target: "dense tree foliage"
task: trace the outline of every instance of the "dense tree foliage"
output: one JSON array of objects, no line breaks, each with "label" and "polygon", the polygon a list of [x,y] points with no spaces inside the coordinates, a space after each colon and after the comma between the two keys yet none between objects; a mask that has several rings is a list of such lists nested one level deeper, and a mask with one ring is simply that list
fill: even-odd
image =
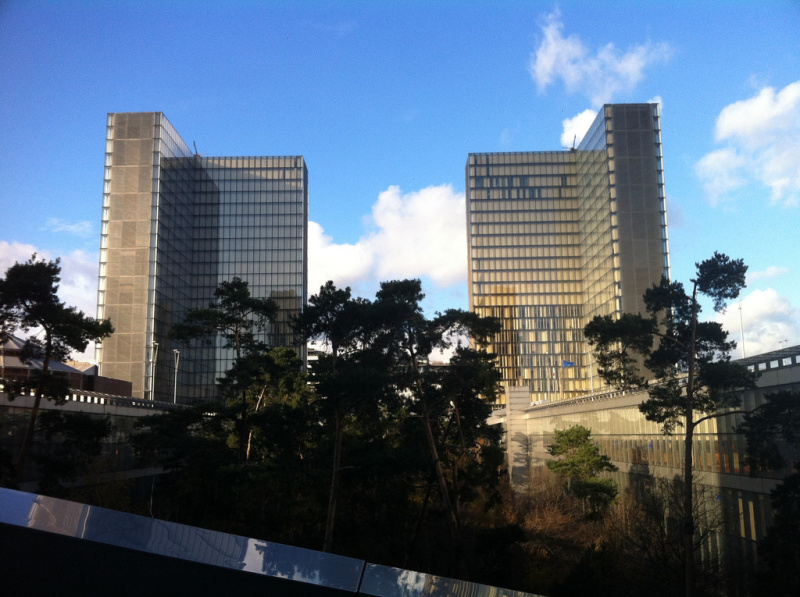
[{"label": "dense tree foliage", "polygon": [[[333,542],[346,426],[353,424],[383,427],[383,437],[390,428],[395,435],[394,449],[401,450],[408,463],[426,469],[421,480],[407,479],[409,483],[424,486],[416,529],[428,515],[434,481],[438,489],[435,510],[443,512],[449,521],[452,538],[458,537],[460,504],[474,498],[474,486],[493,476],[485,471],[493,468],[496,484],[499,463],[495,432],[484,423],[490,412],[488,403],[495,395],[498,380],[489,355],[461,347],[448,367],[428,367],[427,357],[434,349],[448,347],[453,334],[464,332],[483,335],[497,326],[494,321],[481,319],[471,314],[453,310],[430,319],[424,318],[420,304],[423,296],[419,280],[383,282],[375,301],[351,298],[350,289],[338,289],[329,281],[309,302],[309,306],[298,319],[297,326],[303,337],[323,342],[328,349],[313,366],[312,375],[319,401],[333,434],[333,457],[325,537],[322,549],[329,550]],[[427,456],[418,452],[419,444],[427,447]],[[415,530],[410,543],[415,543],[419,533]],[[388,445],[382,449],[387,456],[392,452]]]},{"label": "dense tree foliage", "polygon": [[618,493],[616,484],[611,478],[600,478],[600,472],[614,472],[618,470],[608,456],[601,454],[599,449],[591,440],[591,430],[578,424],[567,429],[554,431],[554,442],[546,448],[549,454],[560,459],[547,461],[547,467],[556,474],[565,477],[570,481],[569,490],[577,497],[588,502],[593,513],[601,513],[606,510]]},{"label": "dense tree foliage", "polygon": [[[163,466],[170,472],[155,479],[148,511],[155,516],[384,562],[457,576],[473,575],[477,556],[498,546],[503,537],[520,537],[515,530],[491,532],[499,506],[503,459],[498,429],[487,425],[498,381],[491,354],[452,344],[469,332],[476,337],[495,329],[496,322],[455,310],[426,319],[419,304],[423,296],[418,280],[386,282],[373,300],[352,297],[350,290],[325,284],[298,318],[295,326],[302,337],[319,341],[325,348],[313,362],[306,378],[292,350],[242,344],[242,352],[220,383],[224,394],[232,397],[226,403],[200,405],[141,420],[134,443],[142,461]],[[431,351],[450,347],[454,353],[448,365],[431,364],[427,358]],[[245,405],[248,428],[245,458],[240,457],[243,442],[239,422]],[[179,331],[181,337],[196,338],[214,331],[208,326],[200,333]]]},{"label": "dense tree foliage", "polygon": [[[609,383],[622,388],[636,387],[647,389],[649,397],[639,408],[646,418],[662,425],[664,433],[669,434],[682,426],[684,433],[683,543],[685,570],[685,595],[691,595],[695,588],[695,554],[698,546],[692,503],[693,438],[696,427],[707,419],[728,414],[724,408],[738,405],[740,389],[754,386],[755,376],[744,367],[730,362],[729,351],[736,346],[719,323],[700,320],[701,296],[710,299],[716,312],[723,310],[728,300],[736,298],[744,286],[747,267],[741,260],[734,260],[716,252],[712,258],[696,264],[696,273],[689,293],[682,284],[665,279],[644,293],[647,315],[629,314],[618,319],[611,316],[596,317],[585,327],[585,336],[594,348],[600,375]],[[649,382],[641,367],[641,363],[654,376],[654,382]]]},{"label": "dense tree foliage", "polygon": [[800,591],[800,579],[797,574],[800,564],[800,466],[796,463],[794,473],[785,478],[781,484],[771,491],[771,500],[774,516],[773,523],[769,528],[767,534],[759,544],[759,553],[766,565],[766,570],[759,576],[758,589],[762,594],[779,595],[797,595]]},{"label": "dense tree foliage", "polygon": [[24,362],[40,361],[40,368],[35,368],[30,379],[18,382],[7,382],[5,390],[10,399],[26,391],[33,391],[35,395],[27,429],[12,475],[12,482],[16,481],[27,461],[34,434],[37,430],[36,423],[43,397],[60,403],[68,393],[68,380],[62,376],[54,375],[50,368],[51,361],[64,361],[72,351],[84,351],[90,341],[100,340],[114,332],[109,320],[96,320],[61,301],[57,295],[60,279],[60,261],[37,260],[35,253],[26,263],[16,263],[7,270],[4,278],[0,279],[0,331],[3,335],[0,341],[5,341],[6,335],[15,330],[25,332],[36,331],[40,337],[30,337],[20,356]]},{"label": "dense tree foliage", "polygon": [[212,342],[219,336],[225,341],[224,347],[233,350],[234,364],[221,381],[222,391],[230,406],[238,405],[238,453],[241,460],[248,460],[251,435],[249,416],[253,394],[262,395],[260,379],[270,377],[270,368],[275,362],[271,359],[262,359],[259,354],[267,348],[258,339],[258,332],[263,331],[275,317],[278,307],[274,300],[252,297],[247,282],[235,276],[231,281],[221,281],[214,293],[215,298],[206,309],[196,309],[188,312],[183,322],[172,327],[171,336],[185,342],[196,340]]},{"label": "dense tree foliage", "polygon": [[214,293],[215,298],[206,309],[195,309],[188,312],[183,322],[174,326],[172,330],[173,337],[186,340],[198,338],[212,339],[220,335],[226,342],[226,347],[233,349],[237,358],[257,343],[257,333],[264,330],[276,315],[278,307],[274,300],[254,297],[250,293],[248,282],[235,276],[231,281],[224,281],[220,283]]},{"label": "dense tree foliage", "polygon": [[800,394],[787,391],[767,395],[763,405],[755,410],[744,415],[744,420],[737,430],[745,435],[747,442],[747,462],[752,476],[764,470],[778,470],[786,467],[786,446],[800,444]]},{"label": "dense tree foliage", "polygon": [[331,547],[335,525],[342,465],[342,453],[346,426],[357,413],[362,421],[375,422],[391,397],[389,386],[390,357],[386,348],[385,333],[372,304],[368,300],[352,298],[350,288],[338,289],[329,281],[318,293],[310,298],[308,306],[296,321],[296,327],[304,340],[321,341],[327,349],[320,355],[313,368],[312,376],[319,398],[319,407],[333,434],[331,478],[324,537],[322,549],[327,552]]},{"label": "dense tree foliage", "polygon": [[33,457],[39,468],[39,486],[37,492],[57,496],[65,496],[66,485],[74,481],[79,474],[84,475],[91,472],[95,463],[101,459],[103,442],[111,432],[111,423],[108,417],[99,418],[83,413],[64,413],[54,410],[43,412],[40,418],[39,432],[44,436],[43,451]]}]

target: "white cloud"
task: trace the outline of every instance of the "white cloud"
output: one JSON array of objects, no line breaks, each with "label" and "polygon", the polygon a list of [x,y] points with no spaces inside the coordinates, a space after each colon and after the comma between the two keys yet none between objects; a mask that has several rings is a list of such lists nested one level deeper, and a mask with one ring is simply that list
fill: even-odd
[{"label": "white cloud", "polygon": [[99,259],[97,254],[80,250],[76,250],[61,257],[62,274],[59,296],[67,305],[76,307],[90,317],[95,317],[97,313],[97,298]]},{"label": "white cloud", "polygon": [[776,137],[795,134],[800,121],[800,80],[787,86],[776,94],[775,89],[771,87],[765,87],[753,98],[736,102],[725,107],[721,112],[716,122],[715,135],[718,142],[730,139],[737,139],[747,146],[754,147],[772,144]]},{"label": "white cloud", "polygon": [[[800,153],[800,80],[776,92],[774,87],[764,87],[752,98],[735,102],[723,108],[717,119],[715,130],[715,140],[727,146],[703,157],[696,166],[696,172],[703,182],[708,197],[713,205],[730,198],[731,192],[752,182],[771,188],[771,203],[791,207],[800,206],[800,162],[797,157]],[[721,163],[728,157],[734,161],[729,165]],[[727,180],[730,175],[734,180]]]},{"label": "white cloud", "polygon": [[765,279],[769,279],[787,274],[790,270],[787,268],[773,266],[769,266],[766,270],[750,272],[747,273],[747,281],[748,285],[758,280]]},{"label": "white cloud", "polygon": [[726,148],[711,152],[703,157],[695,166],[695,171],[702,181],[705,192],[712,206],[716,206],[730,198],[730,193],[734,190],[747,185],[747,177],[746,173],[747,159],[732,148]]},{"label": "white cloud", "polygon": [[574,117],[566,119],[562,122],[563,130],[561,137],[561,145],[565,148],[577,147],[580,143],[594,121],[597,115],[596,111],[591,109],[587,109]]},{"label": "white cloud", "polygon": [[465,282],[467,267],[465,203],[463,194],[455,192],[450,185],[439,185],[404,194],[396,185],[380,193],[366,222],[368,229],[355,244],[337,244],[317,223],[309,222],[309,293],[314,294],[325,281],[332,280],[338,287],[351,286],[357,294],[368,296],[376,291],[379,281],[403,278],[424,278],[438,288],[448,288]]},{"label": "white cloud", "polygon": [[557,10],[545,17],[541,26],[542,36],[541,44],[531,57],[529,70],[540,92],[560,78],[569,93],[582,93],[587,96],[595,107],[608,103],[619,93],[633,90],[643,78],[645,69],[655,63],[669,60],[671,51],[668,45],[647,43],[635,46],[623,52],[610,43],[601,47],[595,52],[591,52],[576,34],[564,38],[560,12]]},{"label": "white cloud", "polygon": [[800,309],[792,304],[789,300],[780,296],[772,287],[765,290],[755,290],[743,297],[740,303],[734,303],[729,306],[726,312],[715,317],[729,333],[731,339],[736,340],[738,345],[732,356],[737,358],[742,356],[742,342],[741,331],[744,330],[744,348],[746,356],[753,356],[788,346],[800,344]]},{"label": "white cloud", "polygon": [[367,241],[376,256],[376,272],[381,279],[427,276],[436,286],[444,287],[465,280],[467,269],[464,196],[453,191],[451,185],[430,186],[419,191],[403,194],[398,186],[391,186],[380,194],[372,210],[372,220],[377,229]]},{"label": "white cloud", "polygon": [[373,266],[374,256],[369,248],[362,243],[352,244],[336,244],[331,237],[325,234],[323,228],[315,222],[309,221],[308,226],[309,265],[308,286],[309,294],[316,294],[321,286],[329,280],[333,280],[338,287],[351,286],[369,275]]},{"label": "white cloud", "polygon": [[45,254],[32,245],[15,242],[10,243],[5,241],[0,241],[0,274],[4,277],[7,269],[17,263],[22,263],[28,260],[35,252],[39,257],[48,258]]},{"label": "white cloud", "polygon": [[22,263],[29,260],[35,252],[37,259],[51,260],[60,257],[61,271],[61,279],[58,292],[59,298],[69,306],[74,306],[93,318],[96,314],[97,298],[98,264],[98,255],[76,250],[66,255],[60,256],[52,256],[49,251],[36,248],[32,245],[15,242],[0,241],[0,273],[4,276],[7,269],[16,263]]},{"label": "white cloud", "polygon": [[45,224],[45,230],[56,232],[65,232],[84,238],[91,238],[95,233],[93,223],[88,221],[69,223],[57,218],[49,218]]}]

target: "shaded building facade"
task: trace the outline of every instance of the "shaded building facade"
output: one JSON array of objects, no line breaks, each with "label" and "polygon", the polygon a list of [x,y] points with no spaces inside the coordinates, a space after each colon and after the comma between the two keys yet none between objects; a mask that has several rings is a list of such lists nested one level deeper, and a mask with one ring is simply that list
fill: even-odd
[{"label": "shaded building facade", "polygon": [[[784,392],[800,396],[800,345],[733,361],[760,375],[755,387],[737,392],[740,403],[717,411],[717,417],[705,419],[694,431],[692,449],[693,484],[697,492],[697,522],[710,521],[711,532],[701,542],[700,554],[703,560],[724,563],[727,576],[726,594],[741,594],[747,580],[753,578],[759,561],[758,545],[774,522],[770,494],[793,470],[790,463],[800,460],[800,445],[781,439],[776,444],[788,464],[781,469],[752,470],[747,461],[747,440],[741,429],[744,419],[743,412],[751,412],[764,405],[769,395]],[[618,472],[602,474],[615,480],[622,496],[639,497],[658,480],[678,483],[682,479],[686,445],[683,432],[666,436],[658,423],[647,420],[638,407],[650,397],[645,391],[624,392],[614,391],[563,402],[533,405],[512,403],[493,414],[492,422],[502,423],[507,430],[506,442],[510,480],[517,490],[524,491],[528,484],[540,484],[550,475],[545,463],[553,457],[546,450],[554,442],[554,431],[580,425],[590,429],[592,442],[619,468]]]},{"label": "shaded building facade", "polygon": [[169,339],[170,327],[183,319],[189,309],[207,308],[219,283],[238,277],[248,282],[252,296],[275,299],[280,314],[261,339],[272,345],[295,345],[289,321],[305,302],[307,289],[307,242],[308,172],[302,156],[268,157],[207,157],[194,154],[161,112],[109,113],[107,123],[99,278],[98,317],[110,319],[116,332],[97,346],[97,358],[103,375],[132,381],[134,397],[163,401],[192,402],[216,397],[215,381],[232,363],[232,354],[219,340],[209,345],[184,346]]},{"label": "shaded building facade", "polygon": [[486,348],[497,354],[504,387],[528,393],[531,402],[563,400],[601,388],[582,329],[594,316],[644,312],[643,292],[670,272],[659,112],[656,104],[615,104],[603,106],[578,148],[566,151],[553,151],[469,154],[466,170],[466,184],[470,310],[482,315],[498,317],[503,327]]}]

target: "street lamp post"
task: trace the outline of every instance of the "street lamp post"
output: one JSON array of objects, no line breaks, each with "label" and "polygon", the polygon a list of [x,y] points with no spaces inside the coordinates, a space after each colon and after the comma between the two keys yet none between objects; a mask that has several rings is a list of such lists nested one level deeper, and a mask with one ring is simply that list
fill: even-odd
[{"label": "street lamp post", "polygon": [[176,349],[173,349],[175,366],[174,384],[173,401],[174,404],[177,404],[177,388],[178,368],[180,355],[180,351]]},{"label": "street lamp post", "polygon": [[150,397],[151,401],[155,401],[155,380],[156,366],[159,343],[154,341],[152,345],[151,356],[150,383]]}]

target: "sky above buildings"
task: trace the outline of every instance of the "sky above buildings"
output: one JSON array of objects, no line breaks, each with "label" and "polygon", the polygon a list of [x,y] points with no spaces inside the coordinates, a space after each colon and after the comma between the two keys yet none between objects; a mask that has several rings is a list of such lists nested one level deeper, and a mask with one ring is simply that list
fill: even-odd
[{"label": "sky above buildings", "polygon": [[62,298],[91,314],[95,311],[106,113],[162,110],[187,143],[206,155],[304,155],[309,169],[310,294],[328,279],[371,298],[380,280],[420,276],[427,294],[426,311],[467,306],[464,170],[468,152],[556,150],[578,141],[603,102],[661,102],[672,276],[687,283],[697,262],[720,250],[749,264],[748,289],[721,319],[738,342],[743,328],[747,356],[800,342],[800,1],[647,2],[337,2],[67,1],[0,0],[0,271],[32,254],[63,259]]}]

